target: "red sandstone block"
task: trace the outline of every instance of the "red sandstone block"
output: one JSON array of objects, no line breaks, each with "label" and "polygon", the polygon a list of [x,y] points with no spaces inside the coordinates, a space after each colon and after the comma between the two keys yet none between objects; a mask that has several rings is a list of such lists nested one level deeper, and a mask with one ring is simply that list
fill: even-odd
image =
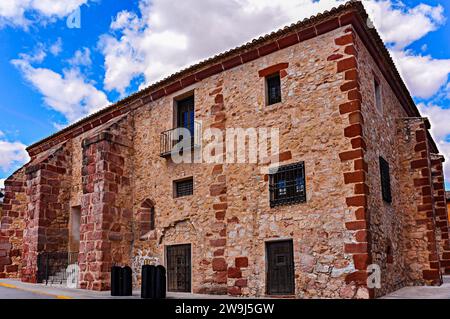
[{"label": "red sandstone block", "polygon": [[358,78],[358,73],[356,69],[351,69],[353,70],[349,70],[345,72],[345,80],[356,80],[357,82]]},{"label": "red sandstone block", "polygon": [[351,100],[357,100],[361,101],[362,100],[362,96],[359,90],[360,89],[354,89],[348,92],[348,99]]},{"label": "red sandstone block", "polygon": [[235,267],[229,267],[228,270],[228,278],[241,278],[242,276],[241,270],[239,268]]},{"label": "red sandstone block", "polygon": [[354,266],[355,264],[355,269],[360,270],[367,270],[367,266],[368,266],[370,262],[370,258],[368,254],[354,254],[353,256]]},{"label": "red sandstone block", "polygon": [[[206,69],[202,70],[195,74],[196,81],[197,80],[202,80],[206,78],[219,73],[223,71],[223,67],[222,64],[217,64],[212,66],[211,66]],[[170,94],[168,93],[166,92],[166,94]]]},{"label": "red sandstone block", "polygon": [[349,81],[341,85],[340,89],[342,92],[346,92],[354,89],[358,89],[359,91],[359,86],[358,81]]},{"label": "red sandstone block", "polygon": [[351,113],[356,111],[360,111],[361,109],[361,102],[357,100],[349,102],[340,105],[339,107],[341,115],[342,114]]},{"label": "red sandstone block", "polygon": [[358,195],[362,194],[369,195],[369,187],[364,183],[360,183],[362,184],[356,184],[354,190],[355,194]]},{"label": "red sandstone block", "polygon": [[340,73],[349,70],[358,68],[357,67],[357,61],[355,57],[350,57],[345,59],[337,61],[337,73]]},{"label": "red sandstone block", "polygon": [[6,272],[9,273],[14,273],[18,272],[18,265],[9,265],[5,267]]},{"label": "red sandstone block", "polygon": [[166,93],[168,95],[177,91],[183,88],[182,87],[181,81],[176,81],[178,82],[173,83],[168,86],[164,88]]},{"label": "red sandstone block", "polygon": [[294,33],[278,40],[277,41],[279,48],[282,49],[293,45],[299,43],[299,38],[297,34],[295,33]]},{"label": "red sandstone block", "polygon": [[347,275],[345,279],[346,283],[349,284],[349,283],[354,282],[360,285],[364,285],[367,284],[367,279],[368,275],[366,270],[359,270]]},{"label": "red sandstone block", "polygon": [[215,216],[217,220],[224,220],[226,212],[225,214],[225,211],[219,211],[217,212],[216,212]]},{"label": "red sandstone block", "polygon": [[355,150],[343,152],[339,154],[340,160],[342,161],[346,161],[355,159],[359,159],[363,157],[364,155],[364,153],[362,149],[357,149],[359,150]]},{"label": "red sandstone block", "polygon": [[353,254],[362,253],[367,253],[368,251],[368,247],[367,243],[345,243],[344,246],[344,252],[347,253]]},{"label": "red sandstone block", "polygon": [[212,263],[212,267],[213,271],[223,271],[227,270],[227,264],[224,258],[213,258]]},{"label": "red sandstone block", "polygon": [[0,265],[10,265],[11,263],[11,258],[7,257],[0,257]]},{"label": "red sandstone block", "polygon": [[227,290],[229,295],[235,296],[240,295],[242,294],[241,289],[242,288],[235,286],[231,286],[233,287],[228,287]]},{"label": "red sandstone block", "polygon": [[423,278],[426,280],[438,280],[440,279],[440,275],[439,270],[423,270]]},{"label": "red sandstone block", "polygon": [[263,56],[267,55],[278,50],[278,46],[277,42],[272,42],[263,46],[258,49],[259,55],[260,57]]},{"label": "red sandstone block", "polygon": [[428,167],[428,159],[419,159],[421,160],[416,160],[412,161],[410,165],[411,165],[411,169],[417,169],[421,168]]},{"label": "red sandstone block", "polygon": [[344,180],[345,184],[358,183],[364,183],[365,181],[365,172],[363,171],[359,171],[355,172],[350,172],[344,173]]},{"label": "red sandstone block", "polygon": [[242,64],[242,61],[240,56],[236,56],[227,60],[222,63],[224,71],[225,70],[227,70],[233,68]]},{"label": "red sandstone block", "polygon": [[361,123],[359,124],[364,124],[364,120],[363,116],[361,112],[357,111],[358,112],[354,112],[350,114],[349,115],[349,124],[356,124]]},{"label": "red sandstone block", "polygon": [[415,187],[426,186],[430,185],[430,181],[428,177],[424,178],[418,178],[414,179],[414,185]]},{"label": "red sandstone block", "polygon": [[349,55],[357,56],[357,51],[354,45],[350,45],[346,47],[345,46],[344,52]]},{"label": "red sandstone block", "polygon": [[253,50],[246,52],[242,54],[241,55],[242,60],[244,63],[255,60],[256,59],[259,57],[259,54],[257,49],[253,49]]},{"label": "red sandstone block", "polygon": [[367,242],[368,237],[367,234],[367,230],[360,230],[355,233],[355,238],[357,242],[362,243]]},{"label": "red sandstone block", "polygon": [[273,74],[289,67],[289,63],[278,63],[280,64],[273,65],[262,70],[258,71],[259,77],[265,77]]},{"label": "red sandstone block", "polygon": [[246,257],[236,257],[235,260],[235,266],[239,268],[243,268],[248,267],[248,258]]},{"label": "red sandstone block", "polygon": [[224,249],[216,249],[218,250],[214,251],[214,257],[221,256],[225,255],[224,254]]},{"label": "red sandstone block", "polygon": [[426,141],[426,134],[424,130],[416,130],[416,140],[419,144],[419,142],[423,142]]},{"label": "red sandstone block", "polygon": [[247,279],[237,279],[235,282],[235,286],[240,287],[247,287],[248,284]]},{"label": "red sandstone block", "polygon": [[353,34],[349,33],[351,34],[347,34],[335,39],[335,44],[338,45],[342,46],[345,45],[352,44],[354,43],[354,39]]},{"label": "red sandstone block", "polygon": [[218,284],[226,284],[227,282],[227,271],[217,271],[213,276],[213,282],[217,283]]},{"label": "red sandstone block", "polygon": [[337,60],[343,57],[343,55],[341,54],[334,54],[330,55],[327,59],[327,61],[332,61]]},{"label": "red sandstone block", "polygon": [[316,24],[317,35],[323,34],[336,29],[339,28],[339,18],[337,17],[323,22],[317,25]]},{"label": "red sandstone block", "polygon": [[414,147],[414,151],[417,152],[418,152],[422,151],[427,150],[427,143],[425,142],[421,142],[415,145],[417,146]]},{"label": "red sandstone block", "polygon": [[210,186],[210,195],[213,196],[218,196],[224,194],[226,194],[227,190],[226,184],[224,183],[220,183],[222,184],[214,184]]},{"label": "red sandstone block", "polygon": [[210,240],[210,245],[214,247],[218,247],[225,246],[226,244],[226,239],[222,238],[220,239]]},{"label": "red sandstone block", "polygon": [[361,221],[356,221],[346,222],[345,225],[348,230],[360,230],[367,229],[367,222],[364,220],[359,220]]},{"label": "red sandstone block", "polygon": [[355,218],[358,220],[365,220],[366,218],[366,209],[364,208],[358,208],[355,212]]},{"label": "red sandstone block", "polygon": [[353,137],[362,136],[362,126],[359,124],[354,124],[349,126],[344,129],[344,133],[345,137]]},{"label": "red sandstone block", "polygon": [[305,41],[314,37],[318,34],[316,34],[316,30],[314,27],[310,27],[310,28],[305,29],[298,32],[298,37],[300,41],[300,42]]},{"label": "red sandstone block", "polygon": [[368,164],[362,158],[360,159],[356,159],[354,162],[354,169],[357,170],[364,170],[367,174],[368,170]]}]

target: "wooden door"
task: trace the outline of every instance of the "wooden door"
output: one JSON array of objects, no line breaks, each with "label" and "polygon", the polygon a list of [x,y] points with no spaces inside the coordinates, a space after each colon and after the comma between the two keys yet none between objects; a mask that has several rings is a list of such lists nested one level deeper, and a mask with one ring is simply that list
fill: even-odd
[{"label": "wooden door", "polygon": [[270,295],[291,295],[295,293],[294,285],[294,272],[293,249],[293,245],[292,241],[277,241],[275,242],[270,242],[266,243],[267,261],[267,293]]},{"label": "wooden door", "polygon": [[191,244],[185,245],[178,245],[168,246],[166,254],[167,258],[167,273],[168,291],[177,292],[191,292]]}]

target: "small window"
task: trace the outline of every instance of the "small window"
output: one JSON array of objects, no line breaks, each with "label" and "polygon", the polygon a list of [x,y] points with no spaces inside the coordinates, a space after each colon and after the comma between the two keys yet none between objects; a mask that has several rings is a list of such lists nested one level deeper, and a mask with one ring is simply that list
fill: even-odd
[{"label": "small window", "polygon": [[382,188],[382,197],[385,202],[390,203],[392,202],[391,188],[390,181],[390,171],[389,164],[384,158],[380,157],[379,159],[380,163],[381,186]]},{"label": "small window", "polygon": [[175,197],[179,198],[177,197],[189,196],[193,194],[193,178],[188,178],[190,179],[184,179],[179,181],[175,181],[174,184],[174,188]]},{"label": "small window", "polygon": [[374,82],[375,98],[375,105],[378,111],[381,112],[382,112],[382,103],[381,86],[379,80],[376,78],[374,78]]},{"label": "small window", "polygon": [[275,104],[281,102],[281,84],[280,75],[281,74],[277,73],[266,77],[266,84],[267,92],[266,90],[267,98],[267,105],[270,105]]},{"label": "small window", "polygon": [[299,163],[278,167],[278,170],[273,169],[270,173],[269,185],[270,195],[270,206],[273,207],[281,205],[286,205],[306,202],[305,179],[304,161]]}]

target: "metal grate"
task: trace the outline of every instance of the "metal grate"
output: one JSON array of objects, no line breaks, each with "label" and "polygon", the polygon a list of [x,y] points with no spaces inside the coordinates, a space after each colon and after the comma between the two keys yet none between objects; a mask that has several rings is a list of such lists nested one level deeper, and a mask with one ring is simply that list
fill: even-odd
[{"label": "metal grate", "polygon": [[279,73],[266,77],[267,87],[268,105],[270,105],[281,102],[281,84],[280,75]]},{"label": "metal grate", "polygon": [[175,181],[175,197],[179,197],[188,196],[193,194],[193,178],[189,178],[191,179],[186,179],[178,181]]},{"label": "metal grate", "polygon": [[304,165],[304,161],[299,163],[278,167],[278,169],[272,169],[270,173],[269,187],[270,195],[270,206],[272,207],[306,202],[305,168]]},{"label": "metal grate", "polygon": [[180,131],[183,127],[172,129],[161,133],[160,140],[160,157],[169,157],[174,151],[176,154],[175,146],[178,145],[180,150],[183,151],[191,150],[197,148],[197,149],[201,147],[201,126],[200,122],[194,121],[193,126],[186,128],[189,132],[190,136],[182,136],[183,131]]},{"label": "metal grate", "polygon": [[380,172],[381,180],[382,196],[383,200],[388,203],[392,203],[392,198],[390,180],[390,171],[389,164],[384,158],[380,157],[379,159],[380,163]]}]

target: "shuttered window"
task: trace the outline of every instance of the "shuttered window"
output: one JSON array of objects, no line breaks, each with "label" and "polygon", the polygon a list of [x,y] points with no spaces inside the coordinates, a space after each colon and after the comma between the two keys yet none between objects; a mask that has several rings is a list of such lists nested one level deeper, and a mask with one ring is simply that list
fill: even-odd
[{"label": "shuttered window", "polygon": [[381,185],[382,191],[382,197],[385,202],[390,203],[392,202],[392,198],[390,180],[390,172],[389,163],[383,158],[381,157],[379,158],[380,166]]},{"label": "shuttered window", "polygon": [[269,181],[270,199],[270,207],[306,202],[305,170],[304,162],[298,163],[279,167],[270,171]]}]

